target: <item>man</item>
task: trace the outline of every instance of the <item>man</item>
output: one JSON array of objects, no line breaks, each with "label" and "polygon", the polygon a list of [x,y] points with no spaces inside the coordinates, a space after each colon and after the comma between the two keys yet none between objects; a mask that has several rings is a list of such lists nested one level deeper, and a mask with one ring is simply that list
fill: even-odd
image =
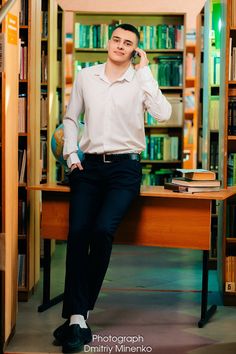
[{"label": "man", "polygon": [[[91,331],[86,322],[88,311],[93,309],[101,287],[109,263],[114,233],[133,199],[139,193],[141,177],[140,153],[145,149],[144,116],[144,110],[148,110],[150,114],[160,121],[164,121],[170,118],[171,112],[171,106],[162,94],[148,67],[148,60],[145,52],[138,47],[139,33],[133,25],[123,24],[115,28],[108,43],[108,57],[106,63],[81,70],[78,74],[73,86],[69,105],[64,120],[64,149],[63,153],[71,172],[69,177],[71,189],[70,210],[70,221],[67,248],[65,289],[62,316],[68,320],[54,331],[54,336],[57,344],[61,344],[64,353],[78,352],[83,349],[83,345],[92,341]],[[85,113],[85,126],[80,145],[85,157],[83,161],[79,160],[77,153],[78,116],[83,112]],[[135,67],[131,64],[135,52],[139,55],[139,62]]]}]

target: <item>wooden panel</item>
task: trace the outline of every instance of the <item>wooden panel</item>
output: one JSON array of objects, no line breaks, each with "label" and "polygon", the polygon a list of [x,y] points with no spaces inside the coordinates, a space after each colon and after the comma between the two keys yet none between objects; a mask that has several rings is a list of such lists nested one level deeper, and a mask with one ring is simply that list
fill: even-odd
[{"label": "wooden panel", "polygon": [[[41,25],[41,18],[39,15],[41,12],[41,0],[34,1],[32,0],[28,3],[31,9],[29,16],[30,32],[30,37],[29,60],[31,64],[29,67],[29,88],[30,86],[29,95],[29,132],[28,147],[30,151],[30,164],[28,174],[28,184],[39,184],[41,177],[40,150],[40,106],[41,88],[40,90],[41,72],[39,69],[41,65],[41,32],[38,30]],[[29,197],[30,209],[29,227],[28,231],[29,235],[28,239],[29,261],[29,289],[30,291],[39,279],[40,273],[40,193],[33,193],[32,190]]]},{"label": "wooden panel", "polygon": [[[202,200],[180,199],[171,200],[164,198],[142,197],[138,197],[130,211],[120,227],[118,231],[115,239],[117,243],[123,243],[141,245],[188,248],[199,249],[210,249],[210,240],[211,200]],[[43,202],[41,235],[45,238],[62,239],[67,239],[68,227],[68,220],[69,214],[68,209],[68,193],[65,194],[52,192],[43,193]]]},{"label": "wooden panel", "polygon": [[66,239],[68,232],[69,208],[69,203],[68,199],[69,197],[68,193],[57,193],[54,192],[50,193],[43,193],[42,213],[41,228],[41,236],[44,238],[50,238],[60,240]]},{"label": "wooden panel", "polygon": [[1,233],[0,234],[0,271],[5,271],[5,234]]},{"label": "wooden panel", "polygon": [[145,198],[138,198],[124,220],[117,233],[115,240],[117,243],[121,243],[142,245],[168,247],[203,249],[210,249],[211,202],[207,200],[170,200],[163,198],[155,198],[147,197]]},{"label": "wooden panel", "polygon": [[127,23],[127,22],[136,26],[139,26],[141,23],[145,25],[171,24],[177,25],[183,23],[185,14],[181,13],[174,13],[176,14],[171,13],[170,15],[162,13],[144,13],[143,15],[139,15],[136,13],[131,13],[127,14],[121,13],[106,13],[108,14],[102,13],[94,13],[88,12],[88,13],[79,11],[81,12],[75,14],[75,21],[80,23],[87,24],[92,24],[97,23],[99,16],[99,23],[108,23],[106,24],[115,23],[120,21],[123,23]]},{"label": "wooden panel", "polygon": [[[5,289],[4,300],[5,311],[4,320],[4,343],[8,339],[14,327],[16,320],[17,296],[17,260],[18,232],[18,225],[17,221],[18,217],[18,83],[19,61],[19,47],[15,44],[11,44],[6,40],[5,50],[4,54],[6,59],[5,62],[5,70],[3,74],[2,81],[3,90],[2,91],[2,167],[3,199],[4,216],[3,223],[3,231],[5,234],[5,270],[4,285]],[[18,18],[20,1],[17,1],[11,9],[10,13]],[[5,19],[2,28],[7,37],[7,24]]]},{"label": "wooden panel", "polygon": [[[178,199],[193,199],[220,200],[224,200],[233,196],[236,194],[236,187],[230,187],[226,189],[223,189],[218,192],[198,193],[191,194],[185,193],[177,193],[170,190],[166,190],[163,186],[143,186],[141,189],[140,195],[144,197],[148,196]],[[29,190],[38,190],[44,192],[57,192],[61,193],[65,192],[67,193],[71,190],[68,186],[53,184],[52,182],[47,184],[43,184],[28,186]]]}]

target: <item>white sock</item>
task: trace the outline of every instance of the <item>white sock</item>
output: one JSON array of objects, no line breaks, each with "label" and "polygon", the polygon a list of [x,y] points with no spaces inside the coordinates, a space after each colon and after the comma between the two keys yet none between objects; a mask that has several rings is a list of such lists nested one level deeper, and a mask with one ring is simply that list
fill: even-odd
[{"label": "white sock", "polygon": [[72,315],[70,318],[70,324],[69,324],[70,326],[74,324],[80,324],[78,325],[82,328],[87,328],[87,326],[83,315],[81,315],[75,314],[77,315]]}]

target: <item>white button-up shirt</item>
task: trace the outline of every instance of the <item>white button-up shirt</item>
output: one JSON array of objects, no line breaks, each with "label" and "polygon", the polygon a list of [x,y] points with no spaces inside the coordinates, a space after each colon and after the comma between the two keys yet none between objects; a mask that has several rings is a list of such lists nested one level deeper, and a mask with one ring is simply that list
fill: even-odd
[{"label": "white button-up shirt", "polygon": [[122,77],[111,83],[105,75],[105,63],[80,70],[79,71],[73,85],[70,101],[63,121],[64,125],[64,142],[63,155],[69,167],[74,163],[80,162],[77,154],[78,126],[78,116],[84,112],[84,131],[80,143],[81,150],[86,153],[111,153],[115,154],[135,152],[140,153],[145,149],[144,112],[146,110],[155,118],[159,121],[164,121],[169,119],[171,115],[171,106],[161,92],[148,66],[135,70],[131,64]]}]

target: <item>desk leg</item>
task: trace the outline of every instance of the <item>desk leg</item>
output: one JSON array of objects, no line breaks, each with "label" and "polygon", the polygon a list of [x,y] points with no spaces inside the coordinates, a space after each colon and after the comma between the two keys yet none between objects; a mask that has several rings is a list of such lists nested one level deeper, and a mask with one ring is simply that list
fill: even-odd
[{"label": "desk leg", "polygon": [[38,312],[42,312],[46,310],[56,304],[63,300],[63,294],[61,294],[57,296],[52,299],[50,299],[50,293],[51,273],[51,240],[49,239],[44,239],[44,253],[43,274],[43,302],[38,308]]},{"label": "desk leg", "polygon": [[201,328],[205,325],[215,312],[217,308],[217,306],[216,305],[212,305],[209,309],[207,309],[208,305],[208,269],[209,251],[204,249],[203,254],[202,273],[202,290],[201,309],[201,318],[199,322],[198,323],[198,327]]}]

